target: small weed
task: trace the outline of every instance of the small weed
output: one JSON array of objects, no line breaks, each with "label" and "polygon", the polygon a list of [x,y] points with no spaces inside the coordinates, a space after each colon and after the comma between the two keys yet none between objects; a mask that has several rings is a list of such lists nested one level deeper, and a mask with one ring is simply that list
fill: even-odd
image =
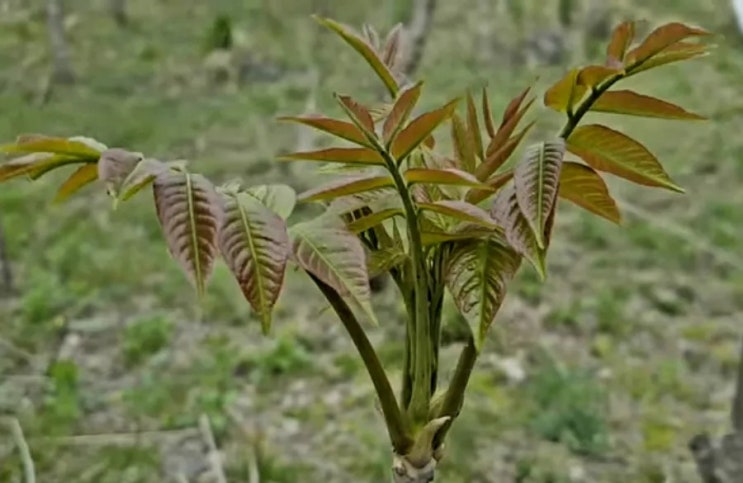
[{"label": "small weed", "polygon": [[172,327],[170,321],[163,316],[153,316],[153,317],[141,319],[127,326],[124,332],[123,351],[125,362],[129,367],[139,364],[147,358],[153,355],[168,345],[172,331]]}]

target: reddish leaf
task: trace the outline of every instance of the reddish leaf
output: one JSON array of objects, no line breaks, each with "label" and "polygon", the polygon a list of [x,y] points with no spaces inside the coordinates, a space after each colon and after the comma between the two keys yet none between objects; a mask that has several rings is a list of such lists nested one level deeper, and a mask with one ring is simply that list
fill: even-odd
[{"label": "reddish leaf", "polygon": [[393,106],[383,125],[383,138],[385,143],[391,143],[407,121],[412,111],[417,103],[420,96],[422,86],[422,82],[418,82],[412,86],[402,91]]},{"label": "reddish leaf", "polygon": [[120,188],[125,179],[132,173],[135,168],[143,159],[142,154],[132,152],[118,148],[112,148],[101,153],[98,165],[98,177],[106,186],[108,194],[114,198],[118,198]]},{"label": "reddish leaf", "polygon": [[640,143],[619,132],[602,125],[588,125],[578,127],[568,139],[567,150],[578,156],[596,170],[608,172],[641,185],[660,187],[683,193],[683,189],[673,182],[655,157]]},{"label": "reddish leaf", "polygon": [[619,90],[617,91],[608,91],[601,95],[590,109],[594,111],[614,113],[656,118],[688,120],[704,120],[704,117],[687,111],[679,106],[650,96],[642,95],[630,90]]},{"label": "reddish leaf", "polygon": [[521,107],[526,97],[531,90],[531,86],[524,89],[521,93],[511,100],[504,111],[501,123],[499,129],[503,129],[508,122],[521,110]]},{"label": "reddish leaf", "polygon": [[385,165],[383,157],[376,151],[368,148],[328,148],[315,151],[294,153],[283,155],[278,159],[287,160],[327,161],[327,162],[353,164],[372,165]]},{"label": "reddish leaf", "polygon": [[[541,279],[546,279],[546,266],[545,262],[546,250],[540,247],[528,221],[521,211],[517,200],[516,191],[513,185],[509,185],[498,193],[493,203],[491,214],[498,224],[503,227],[509,244],[520,254],[524,256],[533,265]],[[543,238],[546,242],[548,238],[544,232]]]},{"label": "reddish leaf", "polygon": [[386,66],[373,47],[358,35],[353,32],[349,27],[328,18],[322,18],[315,16],[314,18],[320,23],[333,31],[337,34],[360,54],[372,68],[377,75],[382,81],[391,95],[395,97],[398,90],[398,86],[390,69]]},{"label": "reddish leaf", "polygon": [[338,101],[346,112],[349,117],[358,128],[364,133],[367,138],[372,139],[376,138],[374,125],[374,121],[368,109],[348,96],[335,94],[335,96]]},{"label": "reddish leaf", "polygon": [[485,180],[491,176],[502,166],[506,163],[525,136],[534,125],[535,123],[531,121],[524,129],[514,136],[506,141],[502,146],[492,152],[488,151],[488,156],[484,162],[475,170],[475,176],[481,180]]},{"label": "reddish leaf", "polygon": [[328,133],[357,144],[364,146],[371,147],[369,142],[364,134],[355,124],[322,116],[310,115],[306,116],[288,116],[277,118],[281,121],[287,121],[300,123]]},{"label": "reddish leaf", "polygon": [[603,66],[596,65],[592,65],[583,68],[579,71],[577,81],[579,85],[591,88],[597,87],[612,76],[621,75],[621,71],[619,70]]},{"label": "reddish leaf", "polygon": [[385,40],[382,52],[382,62],[391,69],[394,67],[399,59],[400,46],[401,36],[403,28],[403,23],[398,23],[389,32]]},{"label": "reddish leaf", "polygon": [[486,181],[486,184],[492,189],[487,191],[474,189],[469,192],[466,197],[466,201],[475,204],[479,203],[487,198],[504,186],[509,181],[513,178],[513,171],[510,170],[494,176]]},{"label": "reddish leaf", "polygon": [[455,245],[449,257],[444,271],[446,275],[445,282],[458,309],[469,325],[479,351],[505,297],[508,285],[516,273],[521,263],[521,257],[497,236],[491,236],[485,239],[462,242]]},{"label": "reddish leaf", "polygon": [[707,36],[708,32],[702,29],[685,25],[677,22],[672,22],[657,28],[647,36],[645,40],[637,47],[627,53],[625,63],[628,72],[632,71],[644,62],[663,51],[667,48],[689,37]]},{"label": "reddish leaf", "polygon": [[298,196],[300,201],[317,201],[326,200],[358,193],[376,190],[394,186],[394,181],[389,175],[365,175],[352,177],[335,181],[320,187],[308,190]]},{"label": "reddish leaf", "polygon": [[474,148],[475,153],[481,161],[485,159],[483,148],[483,144],[478,119],[478,115],[474,100],[469,90],[466,97],[467,105],[467,126],[468,136],[471,140],[471,143]]},{"label": "reddish leaf", "polygon": [[576,104],[581,101],[588,91],[587,86],[578,84],[578,76],[581,70],[576,68],[571,70],[568,74],[551,86],[546,92],[544,96],[544,101],[545,105],[559,112],[567,112],[572,111]]},{"label": "reddish leaf", "polygon": [[639,65],[633,67],[631,73],[633,75],[646,70],[663,65],[675,62],[701,57],[709,54],[708,45],[684,42],[679,42],[668,47],[661,52]]},{"label": "reddish leaf", "polygon": [[526,152],[523,159],[518,163],[514,170],[514,183],[518,205],[534,233],[539,248],[545,248],[544,234],[546,227],[546,221],[554,206],[557,196],[560,172],[565,151],[565,144],[563,139],[540,143],[530,147]]},{"label": "reddish leaf", "polygon": [[443,215],[452,217],[462,221],[466,221],[478,224],[484,226],[494,228],[496,225],[494,221],[486,211],[474,205],[464,201],[454,200],[443,200],[432,203],[418,203],[419,208],[437,213]]},{"label": "reddish leaf", "polygon": [[228,267],[235,277],[245,297],[261,318],[263,333],[269,333],[273,308],[282,290],[287,261],[291,253],[291,245],[284,220],[267,208],[255,198],[244,192],[223,196],[223,214],[220,218],[218,241],[221,253]]},{"label": "reddish leaf", "polygon": [[60,202],[65,200],[85,186],[93,182],[98,179],[98,170],[96,164],[90,163],[86,163],[75,171],[62,185],[58,191],[55,198],[55,202]]},{"label": "reddish leaf", "polygon": [[496,134],[490,101],[487,93],[487,89],[483,86],[482,95],[482,107],[486,130],[491,140]]},{"label": "reddish leaf", "polygon": [[472,175],[466,172],[456,169],[440,169],[418,168],[412,168],[404,171],[404,177],[409,184],[420,183],[467,186],[474,187],[481,189],[490,190],[488,186],[482,183]]},{"label": "reddish leaf", "polygon": [[474,139],[468,134],[467,129],[462,119],[455,113],[453,113],[451,126],[452,130],[452,138],[457,158],[459,162],[455,164],[461,167],[468,172],[473,172],[476,166]]},{"label": "reddish leaf", "polygon": [[607,66],[614,68],[622,68],[624,59],[626,53],[633,41],[635,36],[635,23],[632,21],[626,21],[619,24],[614,30],[612,34],[611,40],[607,48]]},{"label": "reddish leaf", "polygon": [[621,216],[615,201],[611,196],[603,179],[591,167],[572,162],[564,162],[561,170],[559,196],[595,214],[603,217],[617,224],[621,223]]},{"label": "reddish leaf", "polygon": [[416,148],[445,120],[454,112],[459,99],[455,99],[444,106],[438,109],[422,114],[413,120],[401,131],[392,144],[391,148],[391,152],[395,159],[400,160],[404,159]]},{"label": "reddish leaf", "polygon": [[203,294],[207,281],[211,274],[217,253],[217,240],[219,205],[211,183],[201,175],[174,172],[170,171],[159,174],[153,185],[153,190],[157,214],[164,233],[170,254],[178,261],[195,287],[199,295]]},{"label": "reddish leaf", "polygon": [[361,308],[374,325],[379,325],[371,305],[371,293],[366,262],[366,255],[362,244],[358,237],[344,226],[336,218],[330,219],[325,218],[300,223],[292,227],[293,251],[296,261],[302,268],[333,288],[343,298],[349,300],[357,307]]},{"label": "reddish leaf", "polygon": [[494,138],[490,142],[486,151],[486,157],[490,156],[503,146],[506,143],[513,133],[523,117],[534,102],[534,99],[531,99],[519,110],[506,121],[499,129]]}]

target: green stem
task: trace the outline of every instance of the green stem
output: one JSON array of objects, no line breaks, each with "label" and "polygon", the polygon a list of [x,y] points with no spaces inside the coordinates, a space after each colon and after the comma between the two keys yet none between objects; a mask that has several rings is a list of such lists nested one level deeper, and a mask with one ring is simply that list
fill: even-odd
[{"label": "green stem", "polygon": [[568,119],[565,125],[560,132],[559,136],[567,140],[567,139],[578,125],[583,116],[587,113],[598,98],[624,76],[622,74],[615,74],[607,79],[602,83],[592,89],[588,97],[579,103],[575,111],[568,113]]},{"label": "green stem", "polygon": [[436,417],[450,416],[452,418],[445,423],[435,436],[432,448],[437,449],[443,442],[447,433],[450,428],[452,423],[458,416],[462,407],[467,386],[478,356],[478,353],[475,345],[474,338],[470,336],[465,346],[460,354],[455,371],[449,386],[446,392],[442,406]]},{"label": "green stem", "polygon": [[323,282],[313,275],[309,274],[311,278],[320,289],[340,319],[349,334],[365,365],[379,398],[382,411],[394,450],[399,454],[404,454],[412,447],[413,441],[407,430],[403,414],[398,405],[394,392],[374,349],[357,319],[349,307],[339,294],[331,287]]},{"label": "green stem", "polygon": [[398,168],[397,161],[384,149],[380,149],[402,201],[407,224],[408,238],[412,262],[412,277],[414,282],[415,312],[413,351],[413,386],[409,410],[410,414],[415,422],[422,423],[427,421],[431,397],[430,380],[431,380],[433,351],[429,321],[428,298],[428,275],[425,260],[421,235],[418,222],[418,214],[410,192]]}]

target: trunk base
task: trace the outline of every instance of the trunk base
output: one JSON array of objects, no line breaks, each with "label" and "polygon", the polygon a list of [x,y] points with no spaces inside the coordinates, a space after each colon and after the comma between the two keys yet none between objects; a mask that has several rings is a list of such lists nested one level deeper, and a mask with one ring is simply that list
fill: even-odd
[{"label": "trunk base", "polygon": [[394,483],[430,483],[434,480],[436,464],[436,460],[432,458],[423,466],[419,467],[413,464],[403,456],[398,455],[394,455],[392,467],[393,471],[393,479]]}]

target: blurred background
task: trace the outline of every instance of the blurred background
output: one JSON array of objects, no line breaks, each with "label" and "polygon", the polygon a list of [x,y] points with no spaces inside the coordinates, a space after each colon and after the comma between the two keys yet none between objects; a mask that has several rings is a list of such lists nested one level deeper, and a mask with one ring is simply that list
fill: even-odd
[{"label": "blurred background", "polygon": [[[699,482],[686,442],[704,429],[716,435],[726,432],[743,325],[743,189],[743,37],[730,0],[439,0],[433,9],[419,0],[0,0],[0,137],[5,143],[24,131],[66,136],[82,135],[162,159],[189,159],[191,168],[219,182],[238,177],[248,183],[283,182],[303,190],[320,177],[314,167],[273,162],[278,153],[327,144],[327,138],[274,121],[278,115],[320,111],[340,116],[331,94],[336,90],[372,102],[380,88],[359,56],[309,18],[315,12],[358,27],[367,21],[384,34],[399,21],[422,40],[421,60],[411,76],[427,80],[421,107],[429,107],[487,84],[497,118],[510,98],[532,83],[539,99],[531,114],[542,118],[530,138],[553,134],[563,120],[543,107],[540,94],[570,66],[601,61],[612,26],[623,19],[637,19],[641,36],[665,21],[684,21],[714,31],[717,47],[710,57],[652,71],[624,84],[711,117],[703,124],[613,117],[612,125],[642,141],[658,155],[686,196],[609,180],[625,219],[621,228],[565,205],[560,210],[545,284],[526,266],[513,286],[472,378],[464,412],[454,428],[438,482],[635,483]],[[104,190],[95,184],[61,206],[50,203],[65,172],[31,183],[20,180],[0,185],[0,415],[19,419],[33,454],[39,483],[218,482],[208,457],[211,436],[224,455],[223,469],[229,482],[387,482],[390,450],[371,384],[344,331],[305,276],[293,271],[278,306],[272,336],[266,339],[223,264],[218,266],[203,305],[197,305],[191,288],[167,253],[147,190],[114,212]],[[390,286],[374,295],[381,326],[369,332],[386,367],[396,381],[401,367],[401,303]],[[0,482],[22,482],[22,466],[8,426],[0,425]],[[448,377],[462,342],[455,309],[447,305],[442,377]]]}]

